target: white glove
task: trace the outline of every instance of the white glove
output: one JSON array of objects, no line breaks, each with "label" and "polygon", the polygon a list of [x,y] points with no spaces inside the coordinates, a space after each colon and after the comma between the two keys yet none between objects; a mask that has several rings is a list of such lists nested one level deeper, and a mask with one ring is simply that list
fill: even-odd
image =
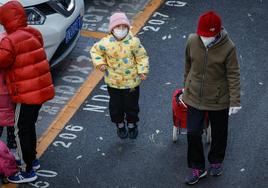
[{"label": "white glove", "polygon": [[229,117],[231,114],[235,114],[243,107],[230,107],[229,110]]}]

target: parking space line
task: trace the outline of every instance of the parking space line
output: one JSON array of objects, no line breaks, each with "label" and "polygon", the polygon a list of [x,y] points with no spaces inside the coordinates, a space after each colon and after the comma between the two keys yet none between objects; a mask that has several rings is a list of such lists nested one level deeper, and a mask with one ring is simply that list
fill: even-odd
[{"label": "parking space line", "polygon": [[81,36],[88,38],[96,38],[100,39],[107,35],[107,33],[100,32],[96,32],[84,30],[81,31]]},{"label": "parking space line", "polygon": [[144,11],[140,12],[134,19],[133,23],[132,24],[132,31],[134,35],[136,35],[144,25],[146,22],[155,11],[163,2],[163,0],[151,0],[148,4],[144,9]]},{"label": "parking space line", "polygon": [[[41,157],[42,155],[72,117],[79,108],[80,106],[93,90],[96,86],[102,79],[104,74],[98,70],[94,70],[90,74],[88,78],[82,85],[78,90],[78,92],[73,97],[65,106],[60,112],[55,119],[47,129],[41,136],[38,140],[37,145],[37,157]],[[132,30],[133,34],[136,35],[153,13],[161,4],[164,0],[151,0],[148,4],[144,9],[145,10],[141,12],[133,19]],[[86,37],[101,38],[106,35],[106,33],[86,31],[84,29],[81,33],[81,36]],[[18,186],[15,184],[7,184],[0,187],[3,188],[15,188]]]},{"label": "parking space line", "polygon": [[97,70],[94,70],[89,76],[88,78],[82,85],[78,91],[74,96],[61,111],[57,117],[39,139],[38,141],[37,150],[37,156],[40,157],[45,151],[48,147],[53,141],[60,132],[65,126],[79,108],[80,106],[96,86],[102,78],[103,77],[103,73]]},{"label": "parking space line", "polygon": [[[143,11],[137,14],[134,19],[132,24],[132,28],[131,30],[135,36],[144,25],[146,21],[150,18],[151,14],[162,4],[163,0],[151,0],[146,6]],[[88,38],[93,37],[91,38],[96,38],[100,39],[107,35],[107,33],[101,32],[90,31],[86,30],[82,30],[81,32],[81,36]]]},{"label": "parking space line", "polygon": [[17,185],[15,184],[4,184],[6,185],[2,185],[1,188],[17,188]]},{"label": "parking space line", "polygon": [[[65,126],[71,118],[79,108],[80,106],[96,86],[100,81],[103,77],[103,73],[95,69],[89,76],[88,78],[78,90],[79,92],[73,96],[73,97],[66,105],[61,111],[56,118],[38,140],[37,151],[37,156],[40,157],[45,151],[48,147],[53,141],[59,133]],[[146,21],[147,21],[155,10],[160,6],[163,1],[161,0],[151,0],[145,8],[143,12],[139,13],[134,20],[133,24],[133,28],[132,28],[134,35],[137,34]],[[86,32],[88,36],[92,37],[97,38],[101,36],[106,33],[90,32],[91,33]],[[92,33],[95,36],[91,36]]]}]

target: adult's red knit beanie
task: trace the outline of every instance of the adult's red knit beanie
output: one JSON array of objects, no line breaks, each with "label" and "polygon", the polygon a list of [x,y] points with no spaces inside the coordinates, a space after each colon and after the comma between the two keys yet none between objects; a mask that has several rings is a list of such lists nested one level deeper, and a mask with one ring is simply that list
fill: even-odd
[{"label": "adult's red knit beanie", "polygon": [[199,36],[210,37],[217,35],[221,30],[222,25],[221,23],[221,19],[219,15],[218,15],[213,11],[209,11],[204,13],[203,13],[199,18],[197,30],[197,33]]}]

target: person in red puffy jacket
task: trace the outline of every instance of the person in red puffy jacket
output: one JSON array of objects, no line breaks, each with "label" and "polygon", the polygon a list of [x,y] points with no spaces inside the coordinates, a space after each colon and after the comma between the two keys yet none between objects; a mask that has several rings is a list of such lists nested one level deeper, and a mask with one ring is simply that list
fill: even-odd
[{"label": "person in red puffy jacket", "polygon": [[19,131],[15,131],[15,135],[18,136],[17,142],[18,148],[26,165],[26,170],[22,170],[16,175],[8,177],[8,180],[13,183],[20,183],[31,182],[37,179],[35,172],[32,167],[41,167],[36,159],[36,135],[35,124],[37,120],[40,108],[44,102],[53,98],[55,94],[52,78],[49,65],[43,45],[43,41],[41,33],[38,30],[27,25],[27,17],[23,7],[18,1],[9,1],[0,8],[0,24],[2,24],[5,29],[7,34],[0,43],[0,69],[6,70],[5,81],[12,100],[16,105],[15,118],[16,116],[15,130],[17,127]]}]

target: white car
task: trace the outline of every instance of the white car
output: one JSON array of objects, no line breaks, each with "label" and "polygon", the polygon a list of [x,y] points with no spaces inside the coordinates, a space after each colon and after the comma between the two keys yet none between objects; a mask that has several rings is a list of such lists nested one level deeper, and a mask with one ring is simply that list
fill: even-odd
[{"label": "white car", "polygon": [[[38,29],[42,33],[44,41],[46,53],[52,67],[62,61],[72,50],[75,46],[77,42],[80,35],[80,31],[82,27],[82,18],[84,14],[84,0],[20,0],[19,2],[24,6],[27,16],[28,24]],[[0,6],[9,1],[7,0],[0,0]],[[0,28],[0,32],[3,32],[3,28]]]}]

